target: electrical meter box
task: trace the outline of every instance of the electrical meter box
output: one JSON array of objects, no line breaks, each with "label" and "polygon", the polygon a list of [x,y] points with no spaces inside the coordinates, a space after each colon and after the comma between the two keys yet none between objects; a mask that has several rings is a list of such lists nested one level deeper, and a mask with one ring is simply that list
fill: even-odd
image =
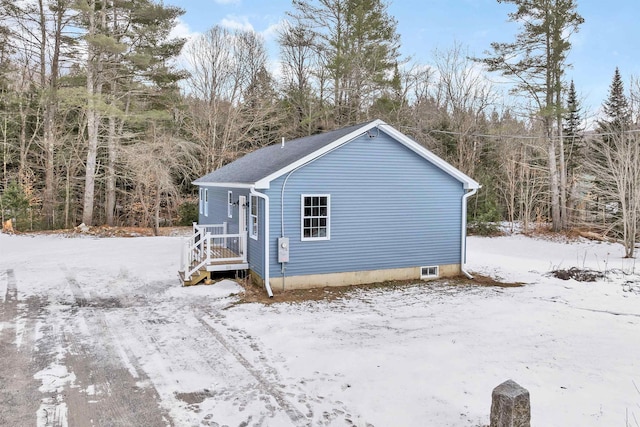
[{"label": "electrical meter box", "polygon": [[278,239],[278,262],[281,263],[289,262],[289,238],[285,237],[281,237],[279,238]]}]

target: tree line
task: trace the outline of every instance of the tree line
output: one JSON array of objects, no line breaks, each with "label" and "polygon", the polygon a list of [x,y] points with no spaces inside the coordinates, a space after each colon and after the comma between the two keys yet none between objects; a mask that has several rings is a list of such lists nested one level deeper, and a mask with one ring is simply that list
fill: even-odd
[{"label": "tree line", "polygon": [[[494,42],[483,55],[474,55],[459,43],[433,53],[430,63],[422,64],[401,56],[397,23],[383,0],[293,0],[278,37],[280,70],[270,71],[264,39],[254,32],[215,26],[189,42],[169,36],[183,10],[154,0],[0,0],[0,131],[2,168],[0,206],[3,218],[14,217],[21,228],[68,228],[81,223],[155,227],[192,221],[197,199],[191,181],[261,146],[379,118],[385,120],[484,185],[470,203],[470,221],[478,227],[502,220],[521,223],[527,230],[535,221],[551,223],[555,231],[586,224],[632,242],[640,209],[634,160],[639,116],[640,85],[633,78],[627,90],[617,68],[596,127],[585,130],[586,117],[567,62],[572,37],[584,23],[575,0],[497,0],[516,7],[507,17],[520,30],[512,42]],[[512,82],[510,94],[501,92],[490,82],[497,73]]]}]

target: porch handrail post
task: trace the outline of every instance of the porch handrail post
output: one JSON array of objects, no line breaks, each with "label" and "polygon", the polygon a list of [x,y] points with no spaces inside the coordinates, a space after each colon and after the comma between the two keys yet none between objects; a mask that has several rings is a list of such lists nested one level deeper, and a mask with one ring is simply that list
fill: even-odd
[{"label": "porch handrail post", "polygon": [[206,258],[207,263],[209,263],[211,259],[211,246],[212,248],[211,241],[211,234],[212,233],[208,232],[205,234],[206,246],[206,255],[205,260]]},{"label": "porch handrail post", "polygon": [[243,262],[246,262],[247,260],[247,246],[248,238],[247,240],[248,232],[249,231],[245,231],[245,232],[241,234],[242,244],[242,254]]},{"label": "porch handrail post", "polygon": [[186,263],[189,245],[189,239],[184,239],[183,242],[183,249],[181,253],[181,258],[180,265],[186,276],[187,273],[187,268],[188,268]]},{"label": "porch handrail post", "polygon": [[[221,234],[226,235],[227,233],[227,229],[228,229],[227,225],[227,221],[224,221],[223,224],[223,233]],[[223,240],[223,247],[226,248],[227,248],[227,240],[226,236]]]},{"label": "porch handrail post", "polygon": [[203,239],[202,232],[199,228],[195,234],[194,234],[193,238],[194,240],[193,245],[194,249],[198,252],[198,257],[201,258],[202,256],[203,247],[204,243]]}]

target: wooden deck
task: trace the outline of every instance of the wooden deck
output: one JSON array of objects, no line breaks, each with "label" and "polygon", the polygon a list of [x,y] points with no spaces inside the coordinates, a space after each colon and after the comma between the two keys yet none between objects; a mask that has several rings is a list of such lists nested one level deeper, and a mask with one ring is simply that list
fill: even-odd
[{"label": "wooden deck", "polygon": [[241,255],[229,248],[221,247],[214,247],[210,249],[210,256],[215,259],[241,258]]},{"label": "wooden deck", "polygon": [[[205,270],[210,271],[244,270],[248,268],[248,263],[242,260],[241,255],[228,248],[215,248],[215,247],[210,250],[212,259],[207,265]],[[237,259],[230,259],[235,258]]]}]

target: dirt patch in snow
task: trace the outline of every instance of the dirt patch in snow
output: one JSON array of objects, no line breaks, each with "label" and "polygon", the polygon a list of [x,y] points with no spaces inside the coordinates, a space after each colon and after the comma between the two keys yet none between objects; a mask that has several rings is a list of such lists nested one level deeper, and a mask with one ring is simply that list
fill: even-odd
[{"label": "dirt patch in snow", "polygon": [[368,284],[337,287],[327,287],[308,289],[299,289],[283,291],[274,290],[274,298],[269,298],[263,288],[246,280],[237,282],[244,288],[244,292],[240,297],[239,303],[251,303],[256,302],[266,304],[285,302],[330,301],[340,298],[348,298],[353,294],[374,289],[396,289],[421,285],[427,288],[432,285],[500,287],[504,288],[524,286],[524,283],[510,282],[502,282],[488,276],[474,274],[474,279],[469,279],[463,275],[439,280],[423,281],[410,280],[402,281],[391,281]]},{"label": "dirt patch in snow", "polygon": [[202,403],[206,399],[215,396],[215,393],[207,389],[203,389],[205,390],[195,392],[181,393],[175,392],[175,396],[179,399],[190,405]]},{"label": "dirt patch in snow", "polygon": [[607,230],[594,227],[589,228],[579,227],[572,228],[564,231],[553,231],[550,224],[542,223],[540,224],[536,224],[528,233],[521,233],[526,236],[561,243],[573,243],[584,239],[592,241],[605,242],[616,242],[616,240],[606,235]]},{"label": "dirt patch in snow", "polygon": [[[80,226],[70,229],[48,230],[37,231],[17,232],[14,234],[35,235],[61,235],[67,237],[91,236],[98,237],[149,237],[154,236],[153,229],[149,227],[112,227],[104,225],[100,226],[85,227]],[[161,227],[158,231],[158,236],[189,236],[192,231],[192,227]]]}]

